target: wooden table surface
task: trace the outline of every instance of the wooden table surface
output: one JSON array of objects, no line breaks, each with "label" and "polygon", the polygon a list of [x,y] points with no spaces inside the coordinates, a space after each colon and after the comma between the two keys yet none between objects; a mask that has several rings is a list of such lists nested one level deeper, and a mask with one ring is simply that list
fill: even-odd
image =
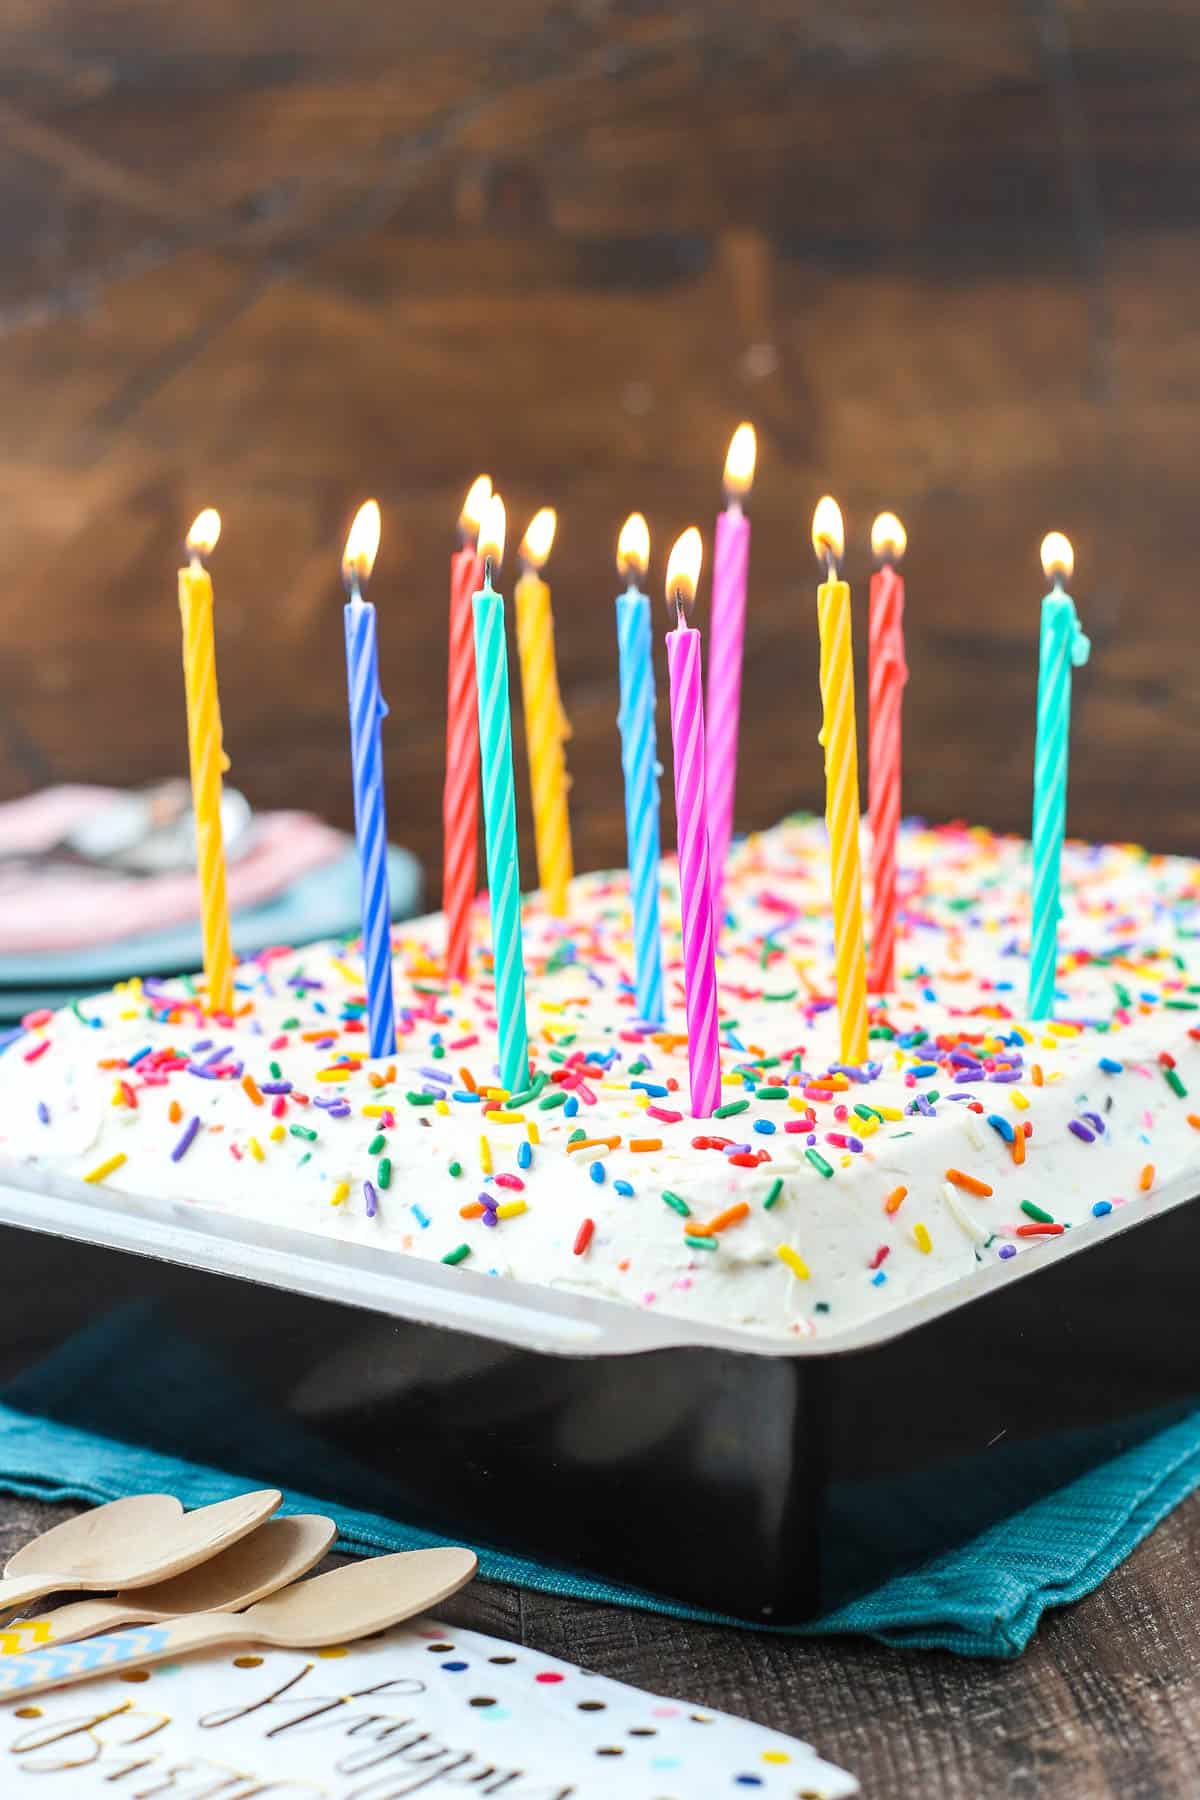
[{"label": "wooden table surface", "polygon": [[[821,6],[806,0],[512,0],[489,10],[439,0],[86,5],[82,0],[29,0],[4,20],[0,112],[0,800],[47,779],[147,780],[180,771],[185,753],[173,571],[186,525],[203,504],[220,506],[219,665],[233,775],[256,802],[350,819],[337,569],[347,519],[368,492],[383,502],[385,538],[378,571],[394,833],[438,867],[447,557],[460,496],[481,467],[505,489],[516,528],[544,501],[561,509],[552,565],[581,867],[621,858],[612,602],[614,534],[628,509],[648,512],[658,581],[669,536],[694,519],[710,532],[725,441],[741,416],[760,427],[738,825],[753,827],[820,796],[809,513],[822,490],[843,500],[858,583],[873,511],[895,507],[911,530],[906,797],[910,809],[1020,829],[1028,819],[1040,535],[1056,525],[1077,541],[1079,603],[1096,651],[1077,683],[1073,829],[1194,851],[1200,826],[1200,675],[1194,571],[1200,379],[1196,10],[1189,0],[979,0]],[[1200,1505],[1184,1506],[1094,1597],[1049,1620],[1024,1660],[1009,1666],[719,1631],[479,1586],[451,1616],[805,1735],[858,1772],[869,1796],[1161,1796],[1200,1790]],[[49,1509],[3,1502],[0,1535],[11,1548]]]},{"label": "wooden table surface", "polygon": [[[533,1647],[616,1679],[741,1715],[812,1742],[820,1753],[857,1774],[865,1800],[972,1800],[1001,1795],[1019,1800],[1190,1800],[1200,1789],[1200,1496],[1181,1506],[1092,1597],[1048,1616],[1026,1654],[1017,1662],[975,1662],[946,1654],[888,1650],[861,1640],[798,1640],[700,1625],[478,1582],[439,1611],[442,1619]],[[0,1558],[77,1508],[3,1497],[0,1501]]]}]

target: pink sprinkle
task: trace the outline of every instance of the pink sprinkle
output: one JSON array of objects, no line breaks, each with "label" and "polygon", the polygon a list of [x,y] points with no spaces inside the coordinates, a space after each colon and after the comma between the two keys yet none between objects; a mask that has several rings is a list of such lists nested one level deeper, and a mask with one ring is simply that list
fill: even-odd
[{"label": "pink sprinkle", "polygon": [[282,1118],[286,1113],[286,1097],[282,1095],[277,1095],[272,1103],[271,1110],[273,1115],[277,1118]]},{"label": "pink sprinkle", "polygon": [[525,1185],[517,1175],[505,1172],[494,1176],[495,1185],[514,1190],[523,1190]]},{"label": "pink sprinkle", "polygon": [[581,1078],[575,1086],[575,1091],[586,1104],[596,1105],[596,1095]]},{"label": "pink sprinkle", "polygon": [[273,1051],[277,1051],[287,1047],[289,1040],[287,1034],[282,1034],[270,1041],[269,1048]]},{"label": "pink sprinkle", "polygon": [[34,1063],[49,1050],[51,1040],[47,1038],[24,1054],[24,1060],[28,1063]]},{"label": "pink sprinkle", "polygon": [[651,1106],[646,1109],[646,1115],[664,1123],[679,1123],[683,1116],[679,1111]]},{"label": "pink sprinkle", "polygon": [[450,1050],[459,1051],[476,1046],[480,1041],[477,1035],[469,1035],[456,1040],[450,1043],[448,1047]]},{"label": "pink sprinkle", "polygon": [[880,1246],[875,1253],[873,1257],[869,1262],[868,1267],[871,1270],[877,1270],[889,1254],[891,1247],[885,1244]]},{"label": "pink sprinkle", "polygon": [[1148,1130],[1153,1128],[1154,1120],[1152,1112],[1148,1109],[1143,1112],[1143,1127]]}]

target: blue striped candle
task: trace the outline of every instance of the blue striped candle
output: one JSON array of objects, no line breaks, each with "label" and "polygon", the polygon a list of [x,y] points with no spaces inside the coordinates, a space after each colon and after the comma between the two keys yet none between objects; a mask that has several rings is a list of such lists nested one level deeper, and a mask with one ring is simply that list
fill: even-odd
[{"label": "blue striped candle", "polygon": [[503,601],[492,585],[492,568],[499,565],[503,549],[504,509],[498,495],[491,496],[480,530],[478,553],[485,567],[484,587],[472,597],[480,734],[481,782],[483,799],[501,1085],[511,1093],[529,1086],[528,1042],[520,903],[519,849],[517,835],[506,636]]},{"label": "blue striped candle", "polygon": [[635,988],[638,1020],[656,1026],[665,1019],[659,912],[660,829],[659,820],[659,784],[655,724],[656,697],[652,653],[650,602],[636,585],[648,565],[649,535],[643,516],[634,513],[623,527],[618,544],[618,565],[629,581],[628,589],[616,598],[620,683],[619,717],[635,954]]},{"label": "blue striped candle", "polygon": [[360,510],[351,529],[343,561],[343,575],[349,598],[344,610],[356,835],[360,866],[362,935],[367,1002],[369,1055],[377,1058],[395,1054],[396,1038],[392,976],[386,820],[383,780],[381,722],[387,711],[380,692],[375,607],[363,599],[362,590],[370,576],[379,539],[379,508],[370,500]]},{"label": "blue striped candle", "polygon": [[1042,543],[1042,562],[1047,577],[1054,585],[1042,602],[1033,805],[1031,936],[1028,1011],[1032,1020],[1052,1017],[1057,963],[1061,860],[1065,829],[1068,778],[1072,668],[1086,664],[1091,646],[1081,627],[1073,599],[1063,590],[1073,571],[1073,554],[1069,541],[1060,533],[1050,533]]}]

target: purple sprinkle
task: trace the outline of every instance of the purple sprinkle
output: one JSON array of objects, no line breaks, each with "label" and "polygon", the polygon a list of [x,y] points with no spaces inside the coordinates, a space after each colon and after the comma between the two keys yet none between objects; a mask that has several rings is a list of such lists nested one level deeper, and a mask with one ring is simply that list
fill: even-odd
[{"label": "purple sprinkle", "polygon": [[370,1180],[363,1180],[363,1192],[366,1208],[366,1217],[375,1218],[377,1211],[377,1195],[375,1187]]},{"label": "purple sprinkle", "polygon": [[950,1061],[957,1066],[974,1070],[980,1070],[982,1066],[978,1058],[970,1053],[957,1048],[950,1053]]},{"label": "purple sprinkle", "polygon": [[732,1143],[723,1147],[724,1154],[728,1157],[734,1154],[749,1154],[753,1146],[749,1143]]},{"label": "purple sprinkle", "polygon": [[447,1087],[454,1086],[453,1078],[442,1071],[431,1067],[421,1067],[419,1073],[429,1079]]},{"label": "purple sprinkle", "polygon": [[293,1084],[289,1081],[283,1080],[260,1084],[260,1092],[273,1095],[286,1094],[292,1092]]},{"label": "purple sprinkle", "polygon": [[344,1104],[344,1101],[339,1098],[313,1096],[313,1104],[319,1108],[326,1110],[334,1110]]},{"label": "purple sprinkle", "polygon": [[985,1072],[980,1064],[965,1068],[959,1068],[955,1077],[956,1081],[960,1084],[979,1082],[985,1078]]},{"label": "purple sprinkle", "polygon": [[1084,1111],[1080,1117],[1094,1125],[1095,1129],[1098,1134],[1104,1134],[1106,1129],[1102,1117],[1094,1111]]},{"label": "purple sprinkle", "polygon": [[987,1078],[990,1083],[1012,1083],[1022,1079],[1022,1071],[1018,1069],[1009,1070],[995,1070]]},{"label": "purple sprinkle", "polygon": [[1069,1130],[1085,1143],[1091,1143],[1095,1141],[1095,1133],[1086,1125],[1079,1120],[1075,1119],[1069,1121]]},{"label": "purple sprinkle", "polygon": [[213,1050],[204,1057],[204,1066],[209,1067],[221,1063],[231,1050],[233,1046],[227,1045]]},{"label": "purple sprinkle", "polygon": [[202,1065],[188,1064],[186,1072],[192,1075],[203,1079],[212,1080],[218,1079],[217,1072]]},{"label": "purple sprinkle", "polygon": [[44,1101],[37,1102],[37,1116],[40,1122],[44,1125],[49,1125],[50,1121],[50,1114],[49,1109]]},{"label": "purple sprinkle", "polygon": [[1016,1255],[1016,1247],[1010,1244],[1006,1244],[1001,1246],[998,1254],[1001,1259],[1007,1260]]},{"label": "purple sprinkle", "polygon": [[203,1038],[194,1042],[193,1049],[193,1053],[198,1054],[211,1048],[213,1040],[210,1038]]},{"label": "purple sprinkle", "polygon": [[185,1128],[180,1138],[171,1152],[171,1161],[180,1162],[190,1147],[200,1128],[201,1121],[199,1115],[194,1115]]},{"label": "purple sprinkle", "polygon": [[929,1101],[925,1094],[919,1094],[916,1099],[915,1103],[918,1110],[925,1116],[932,1117],[936,1117],[936,1111],[933,1105]]}]

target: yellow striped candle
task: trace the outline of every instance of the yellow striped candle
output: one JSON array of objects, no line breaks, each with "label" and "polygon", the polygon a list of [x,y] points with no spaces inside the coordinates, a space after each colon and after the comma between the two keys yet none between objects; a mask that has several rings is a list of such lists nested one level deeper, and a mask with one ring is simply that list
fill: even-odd
[{"label": "yellow striped candle", "polygon": [[523,571],[515,586],[514,598],[539,879],[548,910],[558,918],[566,915],[568,886],[573,873],[573,856],[567,798],[568,790],[564,745],[571,732],[559,693],[550,590],[540,573],[551,551],[556,527],[556,512],[547,506],[533,516],[518,551]]},{"label": "yellow striped candle", "polygon": [[233,968],[221,817],[222,775],[229,765],[224,753],[215,666],[212,583],[202,559],[213,550],[220,534],[220,515],[209,507],[196,518],[186,540],[189,563],[179,571],[178,586],[183,635],[183,652],[193,805],[195,815],[203,948],[208,1007],[213,1012],[230,1013],[233,1001]]},{"label": "yellow striped candle", "polygon": [[868,1028],[859,841],[860,815],[849,585],[839,578],[838,569],[844,545],[842,517],[836,502],[827,496],[819,502],[814,515],[812,537],[815,552],[827,573],[817,592],[823,722],[819,740],[825,749],[826,815],[831,861],[836,983],[840,1025],[840,1058],[845,1064],[862,1064],[868,1056]]}]

